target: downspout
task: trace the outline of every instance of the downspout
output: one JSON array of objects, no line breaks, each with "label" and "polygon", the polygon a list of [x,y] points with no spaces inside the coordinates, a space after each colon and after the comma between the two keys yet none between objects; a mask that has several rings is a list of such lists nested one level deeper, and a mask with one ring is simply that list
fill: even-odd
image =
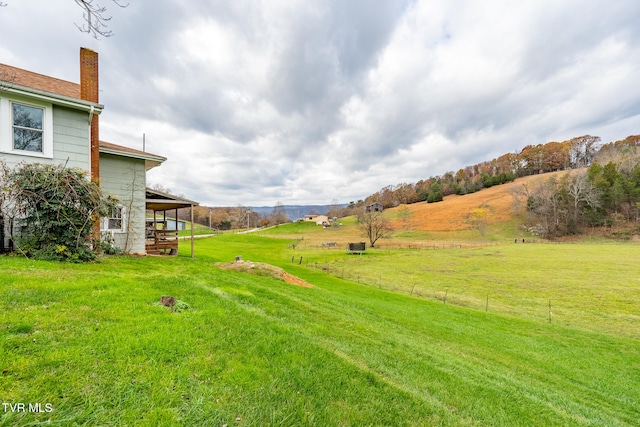
[{"label": "downspout", "polygon": [[89,114],[89,118],[88,122],[91,127],[93,117],[95,112],[95,109],[93,105],[91,105],[90,108]]}]

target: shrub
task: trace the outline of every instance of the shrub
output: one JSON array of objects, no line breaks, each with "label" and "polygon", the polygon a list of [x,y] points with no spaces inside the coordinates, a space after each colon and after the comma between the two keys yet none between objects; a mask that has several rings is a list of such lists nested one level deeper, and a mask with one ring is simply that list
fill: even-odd
[{"label": "shrub", "polygon": [[22,226],[16,240],[19,250],[27,256],[39,259],[82,262],[94,260],[99,243],[92,235],[93,224],[112,207],[116,205],[116,200],[104,196],[99,186],[88,179],[86,171],[76,168],[68,168],[62,165],[48,165],[36,163],[26,164],[22,163],[11,170],[3,168],[7,175],[2,181],[10,185],[2,189],[3,197],[13,206]]},{"label": "shrub", "polygon": [[440,191],[430,191],[427,198],[427,202],[430,203],[438,202],[443,201],[444,196],[442,192]]}]

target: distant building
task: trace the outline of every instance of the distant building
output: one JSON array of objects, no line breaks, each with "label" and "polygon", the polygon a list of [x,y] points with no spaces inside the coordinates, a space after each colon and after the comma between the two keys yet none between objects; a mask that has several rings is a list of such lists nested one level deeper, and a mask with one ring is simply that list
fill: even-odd
[{"label": "distant building", "polygon": [[318,225],[324,225],[329,223],[329,219],[326,215],[314,214],[308,214],[303,218],[303,222],[314,222]]},{"label": "distant building", "polygon": [[373,212],[382,212],[383,210],[383,206],[382,204],[378,202],[374,202],[374,203],[365,206],[365,211],[366,213]]}]

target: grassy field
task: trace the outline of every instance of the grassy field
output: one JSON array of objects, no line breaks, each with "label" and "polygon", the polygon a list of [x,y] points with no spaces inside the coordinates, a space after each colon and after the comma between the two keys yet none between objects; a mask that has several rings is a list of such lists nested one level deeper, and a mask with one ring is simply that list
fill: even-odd
[{"label": "grassy field", "polygon": [[369,248],[363,256],[345,254],[343,246],[336,250],[301,246],[289,247],[281,257],[285,261],[302,262],[305,266],[327,272],[335,276],[373,287],[395,291],[426,299],[533,320],[544,320],[601,332],[610,332],[640,338],[640,265],[635,261],[640,245],[631,243],[617,243],[611,242],[562,244],[542,243],[525,243],[520,242],[479,246],[470,243],[452,244],[416,245],[420,250],[392,250]]},{"label": "grassy field", "polygon": [[[636,245],[568,244],[515,244],[461,249],[377,250],[360,257],[332,250],[292,244],[326,237],[325,230],[294,225],[269,230],[271,236],[225,235],[196,241],[196,259],[188,258],[189,243],[181,244],[181,257],[108,258],[94,265],[69,265],[0,257],[0,387],[3,405],[0,426],[49,424],[53,425],[352,426],[426,426],[435,425],[546,426],[553,425],[608,426],[636,425],[640,415],[640,348],[638,320],[640,268],[636,266]],[[312,284],[313,288],[295,286],[273,277],[219,269],[219,264],[236,258],[276,265]],[[174,295],[187,309],[176,313],[157,303],[162,295]],[[43,412],[11,411],[18,404],[40,404]],[[548,299],[552,304],[552,318],[548,318]]]}]

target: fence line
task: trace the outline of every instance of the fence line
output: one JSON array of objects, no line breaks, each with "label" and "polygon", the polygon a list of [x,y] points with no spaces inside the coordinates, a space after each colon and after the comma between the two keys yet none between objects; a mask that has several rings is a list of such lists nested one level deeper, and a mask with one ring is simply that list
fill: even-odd
[{"label": "fence line", "polygon": [[[509,242],[486,242],[484,243],[453,243],[431,244],[391,244],[389,243],[376,245],[374,248],[369,247],[366,251],[411,250],[435,250],[458,249],[462,249],[486,247],[498,246],[511,243]],[[326,243],[320,244],[308,244],[301,242],[297,242],[288,246],[289,249],[309,250],[332,250],[345,251],[348,245],[327,245]]]},{"label": "fence line", "polygon": [[[486,293],[486,297],[476,297],[477,301],[466,300],[460,295],[451,292],[451,287],[444,287],[440,290],[430,289],[422,289],[415,283],[410,286],[403,286],[384,280],[382,273],[376,277],[367,276],[361,273],[345,273],[344,266],[332,266],[329,262],[307,261],[302,256],[292,258],[292,263],[320,270],[331,275],[363,285],[405,294],[434,301],[438,301],[446,304],[469,308],[478,311],[491,312],[502,314],[509,314],[510,310],[491,310],[491,292]],[[521,307],[528,307],[540,314],[531,317],[550,322],[555,321],[558,305],[550,299],[544,299],[538,304],[520,304]]]}]

